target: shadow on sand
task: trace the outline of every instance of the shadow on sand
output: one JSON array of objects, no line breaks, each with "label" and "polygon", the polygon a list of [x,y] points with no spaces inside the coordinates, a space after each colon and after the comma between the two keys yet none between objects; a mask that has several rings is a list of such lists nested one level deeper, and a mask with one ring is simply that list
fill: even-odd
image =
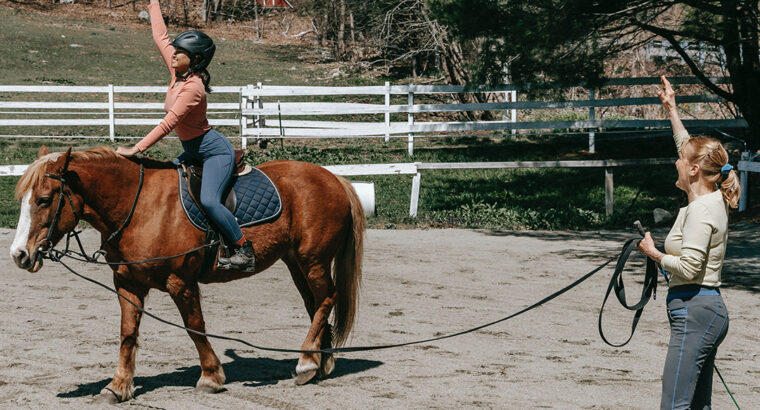
[{"label": "shadow on sand", "polygon": [[[749,222],[730,224],[728,246],[722,272],[722,288],[737,289],[760,293],[760,259],[760,225]],[[634,230],[630,232],[612,231],[585,231],[573,232],[551,231],[515,231],[481,230],[482,235],[502,237],[507,236],[555,241],[568,241],[601,240],[622,246],[625,240],[639,236]],[[603,246],[597,250],[573,250],[559,251],[554,253],[567,257],[569,262],[575,259],[602,260],[613,255],[620,250],[617,245],[611,246]],[[645,259],[634,253],[626,270],[643,271]],[[657,244],[661,245],[668,232],[668,228],[658,228],[652,231]],[[639,276],[632,279],[639,281]]]},{"label": "shadow on sand", "polygon": [[[233,360],[223,364],[227,384],[239,382],[248,387],[253,387],[276,384],[283,380],[291,379],[297,363],[297,359],[288,359],[278,360],[267,358],[248,358],[239,356],[233,349],[226,349],[225,355]],[[136,387],[135,396],[140,395],[167,386],[181,386],[193,388],[202,371],[199,366],[179,368],[173,372],[143,377],[135,377],[134,382]],[[359,373],[383,365],[380,361],[357,359],[337,358],[335,371],[328,377],[332,379],[355,373]],[[108,378],[99,381],[78,385],[75,390],[59,393],[56,397],[65,398],[83,397],[97,395],[112,380]]]}]

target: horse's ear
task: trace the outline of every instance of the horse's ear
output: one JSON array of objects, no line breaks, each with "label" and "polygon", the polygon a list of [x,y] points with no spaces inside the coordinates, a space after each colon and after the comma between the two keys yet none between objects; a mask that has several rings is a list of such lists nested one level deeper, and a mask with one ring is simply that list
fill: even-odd
[{"label": "horse's ear", "polygon": [[42,145],[39,150],[38,153],[37,157],[38,159],[46,155],[50,154],[50,150],[49,149],[46,145]]},{"label": "horse's ear", "polygon": [[53,167],[55,174],[62,176],[67,170],[71,157],[71,147],[69,147],[67,151],[60,156],[56,161]]}]

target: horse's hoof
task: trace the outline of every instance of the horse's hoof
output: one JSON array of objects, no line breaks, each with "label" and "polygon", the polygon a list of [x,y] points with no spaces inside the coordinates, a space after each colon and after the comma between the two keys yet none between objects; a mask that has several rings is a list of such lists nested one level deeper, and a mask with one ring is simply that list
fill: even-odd
[{"label": "horse's hoof", "polygon": [[331,354],[329,355],[325,355],[322,360],[319,373],[319,378],[324,378],[330,375],[334,371],[335,365],[335,357]]},{"label": "horse's hoof", "polygon": [[196,391],[201,393],[208,394],[214,394],[222,390],[221,388],[216,388],[211,386],[205,385],[201,385],[203,386],[196,386]]},{"label": "horse's hoof", "polygon": [[96,397],[92,400],[93,404],[101,404],[112,405],[120,403],[121,401],[117,394],[108,388],[104,388]]},{"label": "horse's hoof", "polygon": [[196,385],[196,391],[204,393],[218,393],[224,389],[223,385],[217,382],[210,377],[202,376],[198,381]]},{"label": "horse's hoof", "polygon": [[301,385],[305,384],[310,381],[315,377],[317,373],[318,367],[314,362],[310,362],[304,365],[298,365],[296,368],[296,375],[294,381],[296,385]]}]

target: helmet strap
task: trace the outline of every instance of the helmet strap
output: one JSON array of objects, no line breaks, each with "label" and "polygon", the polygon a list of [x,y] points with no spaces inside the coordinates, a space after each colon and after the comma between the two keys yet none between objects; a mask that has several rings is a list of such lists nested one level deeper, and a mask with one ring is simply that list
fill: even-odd
[{"label": "helmet strap", "polygon": [[184,81],[192,74],[190,69],[189,71],[189,69],[184,73],[175,72],[175,77],[183,81]]}]

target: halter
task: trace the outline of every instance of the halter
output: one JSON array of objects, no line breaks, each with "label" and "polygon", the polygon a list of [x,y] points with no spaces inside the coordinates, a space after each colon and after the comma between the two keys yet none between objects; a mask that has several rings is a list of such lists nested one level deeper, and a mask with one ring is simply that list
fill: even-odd
[{"label": "halter", "polygon": [[[52,260],[61,260],[58,256],[53,254],[53,248],[52,235],[62,212],[64,201],[64,196],[67,198],[76,219],[79,219],[71,197],[71,189],[67,189],[67,180],[61,175],[57,175],[46,173],[45,177],[59,181],[60,183],[58,204],[49,228],[47,236],[40,248],[44,248],[43,252]],[[68,252],[70,238],[74,236],[78,243],[83,255],[89,260],[95,260],[99,254],[103,253],[103,244],[112,240],[119,236],[130,222],[135,210],[142,188],[144,180],[144,165],[140,163],[139,180],[138,187],[130,212],[117,230],[110,235],[101,245],[100,249],[94,253],[92,258],[86,256],[80,239],[77,231],[69,232],[67,237],[66,252]]]}]

